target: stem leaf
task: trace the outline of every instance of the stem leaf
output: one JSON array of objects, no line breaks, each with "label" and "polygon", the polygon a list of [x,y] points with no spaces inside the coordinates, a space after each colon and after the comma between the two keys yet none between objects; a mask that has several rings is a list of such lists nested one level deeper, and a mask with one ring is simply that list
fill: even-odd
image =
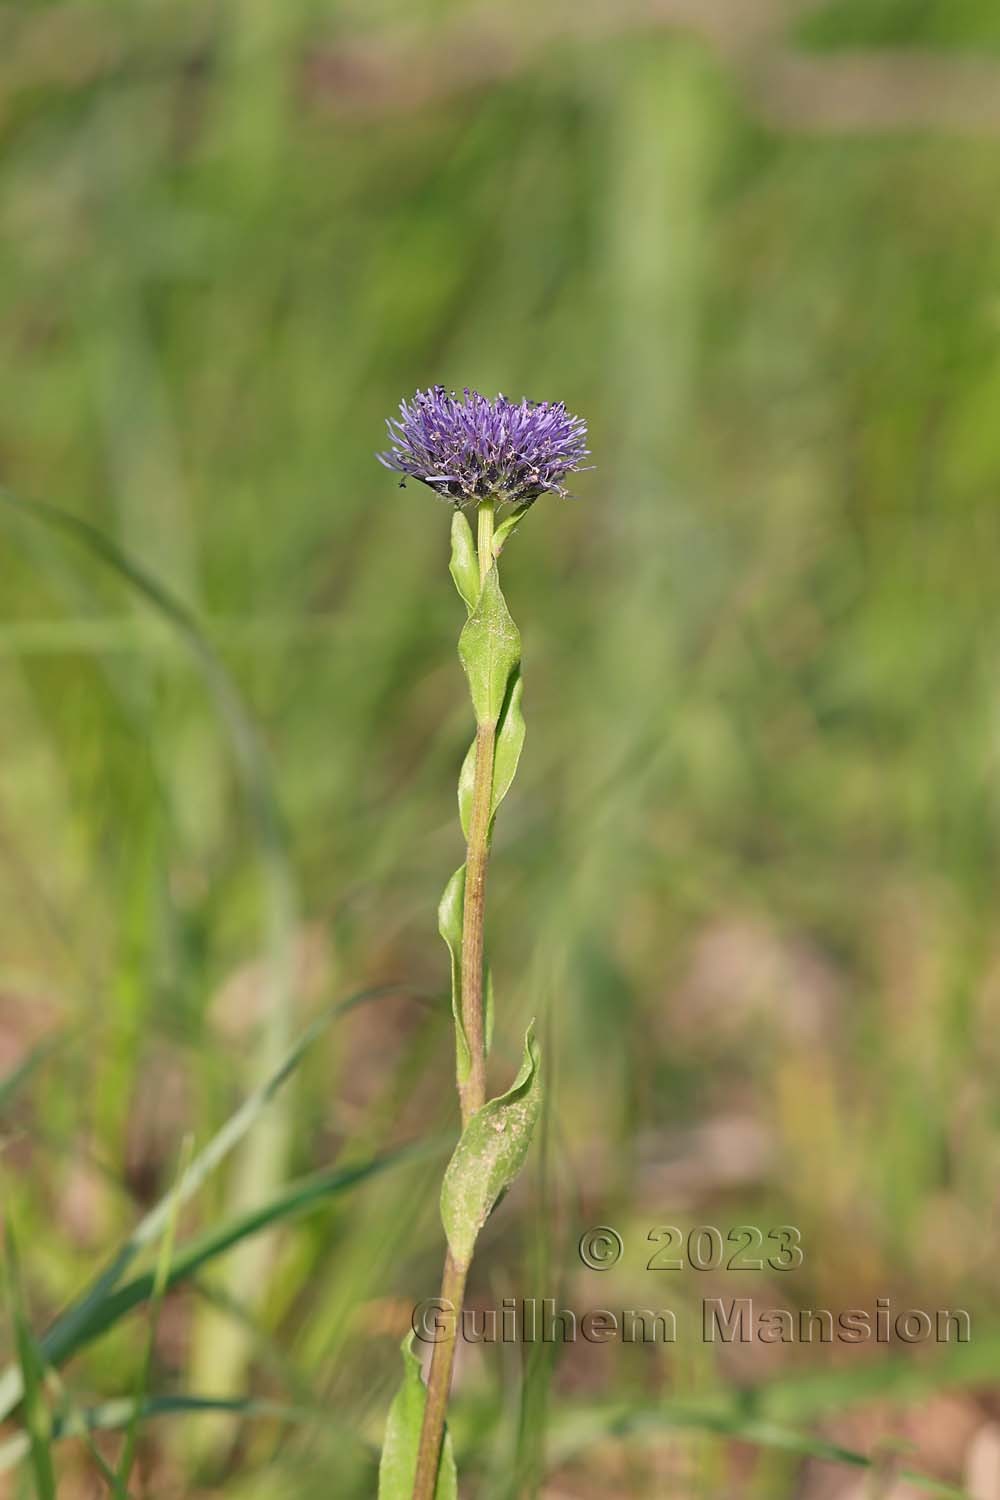
[{"label": "stem leaf", "polygon": [[466,878],[466,867],[464,863],[450,878],[443,893],[438,910],[439,932],[449,950],[451,962],[451,991],[456,1043],[456,1074],[459,1086],[464,1085],[470,1075],[471,1055],[462,1020],[462,982],[461,963],[463,919]]},{"label": "stem leaf", "polygon": [[469,1266],[477,1236],[499,1199],[517,1177],[529,1147],[541,1104],[540,1051],[532,1024],[526,1033],[522,1065],[508,1092],[486,1103],[468,1122],[444,1175],[441,1196],[442,1219],[453,1257],[460,1266]]},{"label": "stem leaf", "polygon": [[[404,1368],[403,1381],[390,1407],[379,1471],[378,1500],[409,1500],[412,1496],[427,1393],[422,1377],[420,1362],[413,1350],[414,1334],[409,1332],[401,1345]],[[434,1500],[458,1500],[457,1474],[450,1435],[446,1428],[444,1437]]]},{"label": "stem leaf", "polygon": [[521,649],[519,632],[510,614],[500,588],[496,565],[487,574],[477,602],[462,631],[459,641],[459,655],[467,676],[477,721],[481,724],[497,725],[502,710],[510,677],[520,660]]},{"label": "stem leaf", "polygon": [[503,547],[530,508],[530,502],[513,510],[496,528],[493,539],[493,556],[498,558]]},{"label": "stem leaf", "polygon": [[491,815],[493,815],[510,788],[516,773],[525,738],[526,728],[521,706],[523,687],[519,666],[512,674],[498,729],[494,761]]},{"label": "stem leaf", "polygon": [[456,508],[452,521],[451,536],[451,558],[449,568],[457,589],[471,615],[479,599],[480,589],[479,564],[471,527],[465,513]]},{"label": "stem leaf", "polygon": [[[494,759],[491,819],[506,795],[514,779],[525,740],[526,728],[521,706],[523,690],[522,676],[519,667],[512,673],[497,729]],[[476,743],[473,739],[460,771],[458,796],[460,817],[464,835],[468,838],[471,819],[475,771]]]}]

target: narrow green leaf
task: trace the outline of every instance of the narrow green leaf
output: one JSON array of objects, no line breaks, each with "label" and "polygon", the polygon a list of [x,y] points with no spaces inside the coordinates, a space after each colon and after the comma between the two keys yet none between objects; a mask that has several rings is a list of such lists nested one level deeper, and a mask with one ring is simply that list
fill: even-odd
[{"label": "narrow green leaf", "polygon": [[[491,807],[491,819],[506,795],[514,779],[525,739],[526,728],[521,707],[523,688],[521,673],[519,667],[511,675],[497,728],[494,759]],[[476,743],[474,738],[464,759],[459,778],[459,811],[463,832],[468,839],[472,807],[475,771]]]},{"label": "narrow green leaf", "polygon": [[[250,1094],[197,1155],[179,1183],[147,1213],[108,1265],[82,1294],[62,1312],[44,1338],[43,1345],[48,1363],[57,1364],[74,1351],[99,1310],[135,1257],[157,1240],[169,1221],[175,1202],[180,1205],[190,1200],[205,1181],[249,1131],[316,1040],[335,1017],[367,1001],[398,991],[398,986],[384,985],[361,991],[325,1009],[299,1037],[274,1072]],[[10,1414],[24,1393],[20,1370],[14,1365],[0,1373],[0,1419]]]},{"label": "narrow green leaf", "polygon": [[[178,1394],[164,1396],[146,1396],[138,1401],[128,1398],[115,1399],[95,1407],[74,1410],[54,1417],[52,1439],[83,1438],[95,1431],[123,1429],[135,1420],[143,1421],[164,1416],[218,1413],[229,1416],[268,1418],[282,1421],[303,1423],[321,1420],[327,1425],[331,1422],[329,1409],[313,1409],[254,1398],[228,1398]],[[7,1472],[23,1461],[31,1449],[27,1433],[19,1432],[0,1445],[0,1473]],[[343,1427],[342,1434],[346,1440],[355,1434]]]},{"label": "narrow green leaf", "polygon": [[[673,1429],[699,1431],[760,1448],[775,1449],[818,1461],[871,1471],[877,1468],[878,1459],[810,1434],[755,1417],[738,1408],[697,1408],[668,1402],[656,1407],[617,1406],[608,1408],[580,1407],[557,1414],[550,1429],[549,1465],[552,1470],[579,1456],[591,1446],[613,1436],[619,1439],[637,1438]],[[916,1471],[903,1470],[896,1476],[910,1486],[945,1500],[971,1500],[966,1491]]]},{"label": "narrow green leaf", "polygon": [[[51,1429],[52,1440],[57,1440],[63,1428],[78,1423],[77,1413],[59,1375],[51,1366],[47,1366],[45,1372],[46,1382],[61,1405],[61,1409],[53,1414]],[[95,1444],[88,1429],[84,1427],[80,1434],[92,1462],[102,1476],[116,1500],[131,1500],[128,1490],[119,1477],[111,1468]]]},{"label": "narrow green leaf", "polygon": [[509,678],[520,660],[520,635],[508,609],[500,588],[496,565],[488,572],[475,608],[464,626],[459,641],[459,655],[467,675],[477,723],[496,725],[506,696]]},{"label": "narrow green leaf", "polygon": [[468,519],[461,510],[456,509],[453,516],[451,532],[451,558],[449,568],[457,589],[470,614],[474,611],[480,594],[480,579],[478,558],[471,528]]},{"label": "narrow green leaf", "polygon": [[[189,1278],[205,1265],[243,1241],[273,1225],[294,1218],[321,1201],[346,1190],[403,1159],[414,1159],[415,1150],[407,1148],[352,1166],[311,1174],[291,1183],[265,1203],[210,1230],[180,1247],[171,1261],[164,1288],[169,1289]],[[41,1339],[41,1350],[48,1364],[58,1365],[120,1321],[123,1316],[150,1298],[156,1285],[156,1272],[145,1272],[88,1306],[86,1317],[75,1319],[71,1325],[60,1320]]]},{"label": "narrow green leaf", "polygon": [[193,1136],[187,1135],[182,1144],[175,1181],[175,1190],[171,1197],[171,1212],[159,1247],[150,1303],[150,1317],[145,1356],[138,1388],[136,1392],[136,1416],[128,1428],[115,1480],[122,1490],[127,1491],[135,1458],[138,1435],[138,1414],[140,1401],[149,1385],[152,1374],[160,1312],[167,1286],[173,1253],[180,1202],[176,1189],[184,1179],[193,1151]]},{"label": "narrow green leaf", "polygon": [[471,1066],[471,1058],[462,1018],[462,989],[461,956],[466,867],[464,863],[450,878],[442,896],[438,911],[439,931],[449,950],[451,962],[451,991],[456,1043],[456,1074],[460,1086],[467,1081]]},{"label": "narrow green leaf", "polygon": [[[413,1351],[414,1334],[409,1332],[401,1345],[404,1368],[403,1381],[390,1407],[379,1471],[378,1500],[411,1500],[415,1477],[419,1445],[427,1394],[422,1377],[420,1361]],[[457,1474],[450,1435],[445,1430],[434,1500],[457,1500]]]},{"label": "narrow green leaf", "polygon": [[38,1500],[56,1500],[56,1485],[52,1455],[52,1426],[43,1388],[44,1366],[27,1318],[17,1250],[13,1229],[8,1221],[5,1236],[5,1255],[9,1300],[23,1389],[24,1420],[27,1431],[32,1472]]},{"label": "narrow green leaf", "polygon": [[496,527],[493,538],[493,556],[498,558],[506,542],[510,537],[530,508],[530,503],[516,508]]},{"label": "narrow green leaf", "polygon": [[61,1038],[40,1042],[27,1053],[16,1066],[0,1080],[0,1111],[4,1110],[9,1102],[56,1046],[61,1044]]},{"label": "narrow green leaf", "polygon": [[532,1024],[526,1033],[522,1066],[508,1092],[488,1102],[472,1116],[445,1171],[441,1195],[442,1220],[452,1253],[458,1265],[468,1266],[477,1237],[498,1200],[518,1175],[530,1143],[541,1103],[540,1052]]},{"label": "narrow green leaf", "polygon": [[[280,1063],[294,1030],[294,940],[298,897],[285,826],[267,750],[227,666],[204,633],[195,614],[152,573],[85,518],[40,501],[26,502],[0,487],[0,508],[30,523],[63,534],[107,568],[160,617],[189,652],[204,681],[226,737],[249,812],[262,895],[263,952],[266,957],[263,1014],[266,1018],[251,1064],[254,1077],[270,1074]],[[246,1150],[234,1176],[233,1197],[238,1204],[253,1200],[276,1187],[285,1175],[290,1137],[288,1103],[282,1099],[271,1109],[265,1130],[269,1140]],[[230,1379],[241,1380],[239,1349],[219,1349],[214,1360],[218,1371],[228,1365]],[[6,1375],[0,1377],[0,1413],[5,1412],[12,1385]],[[252,1284],[261,1278],[250,1274]]]},{"label": "narrow green leaf", "polygon": [[[82,517],[39,500],[27,501],[0,487],[0,504],[34,524],[39,524],[72,537],[134,589],[175,631],[199,665],[227,734],[264,849],[287,861],[286,839],[264,745],[223,662],[205,636],[194,614],[148,571],[114,543],[105,533]],[[290,879],[290,871],[281,871],[284,879]]]}]

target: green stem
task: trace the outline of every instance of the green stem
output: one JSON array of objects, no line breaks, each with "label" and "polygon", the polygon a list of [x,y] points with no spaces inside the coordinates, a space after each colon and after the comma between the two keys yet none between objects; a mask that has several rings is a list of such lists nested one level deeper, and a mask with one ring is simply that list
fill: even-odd
[{"label": "green stem", "polygon": [[494,561],[493,550],[495,507],[494,501],[488,500],[479,505],[477,515],[477,549],[481,586],[485,581],[486,575]]},{"label": "green stem", "polygon": [[[486,873],[488,859],[496,727],[489,723],[477,726],[473,792],[467,847],[461,964],[462,1022],[470,1053],[469,1076],[459,1090],[463,1129],[486,1100],[484,997],[484,932]],[[448,1337],[434,1346],[412,1500],[434,1500],[451,1382],[457,1331],[461,1321],[468,1267],[458,1267],[449,1250],[446,1256],[441,1291],[446,1312],[453,1313]],[[477,545],[481,586],[493,564],[494,503],[489,500],[479,505]]]}]

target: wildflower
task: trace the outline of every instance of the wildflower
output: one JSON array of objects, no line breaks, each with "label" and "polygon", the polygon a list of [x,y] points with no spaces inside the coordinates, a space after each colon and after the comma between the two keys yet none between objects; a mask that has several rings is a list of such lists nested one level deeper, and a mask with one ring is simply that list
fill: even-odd
[{"label": "wildflower", "polygon": [[530,505],[541,493],[567,494],[563,482],[588,457],[586,422],[568,413],[563,403],[510,401],[501,394],[494,401],[466,388],[461,398],[439,385],[400,403],[400,419],[387,421],[391,449],[376,456],[385,467],[402,474],[401,486],[409,477],[418,480],[458,507],[486,500],[519,506]]}]

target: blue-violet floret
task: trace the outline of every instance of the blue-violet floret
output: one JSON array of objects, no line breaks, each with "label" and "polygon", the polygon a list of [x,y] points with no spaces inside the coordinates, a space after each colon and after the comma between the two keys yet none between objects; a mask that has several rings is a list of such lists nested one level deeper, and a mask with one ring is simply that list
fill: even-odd
[{"label": "blue-violet floret", "polygon": [[510,401],[501,394],[494,401],[467,388],[461,397],[438,385],[400,403],[400,419],[387,421],[391,449],[377,455],[382,465],[404,476],[422,482],[458,507],[493,498],[498,504],[527,505],[546,492],[565,495],[564,481],[588,457],[586,422],[567,412],[564,403]]}]

